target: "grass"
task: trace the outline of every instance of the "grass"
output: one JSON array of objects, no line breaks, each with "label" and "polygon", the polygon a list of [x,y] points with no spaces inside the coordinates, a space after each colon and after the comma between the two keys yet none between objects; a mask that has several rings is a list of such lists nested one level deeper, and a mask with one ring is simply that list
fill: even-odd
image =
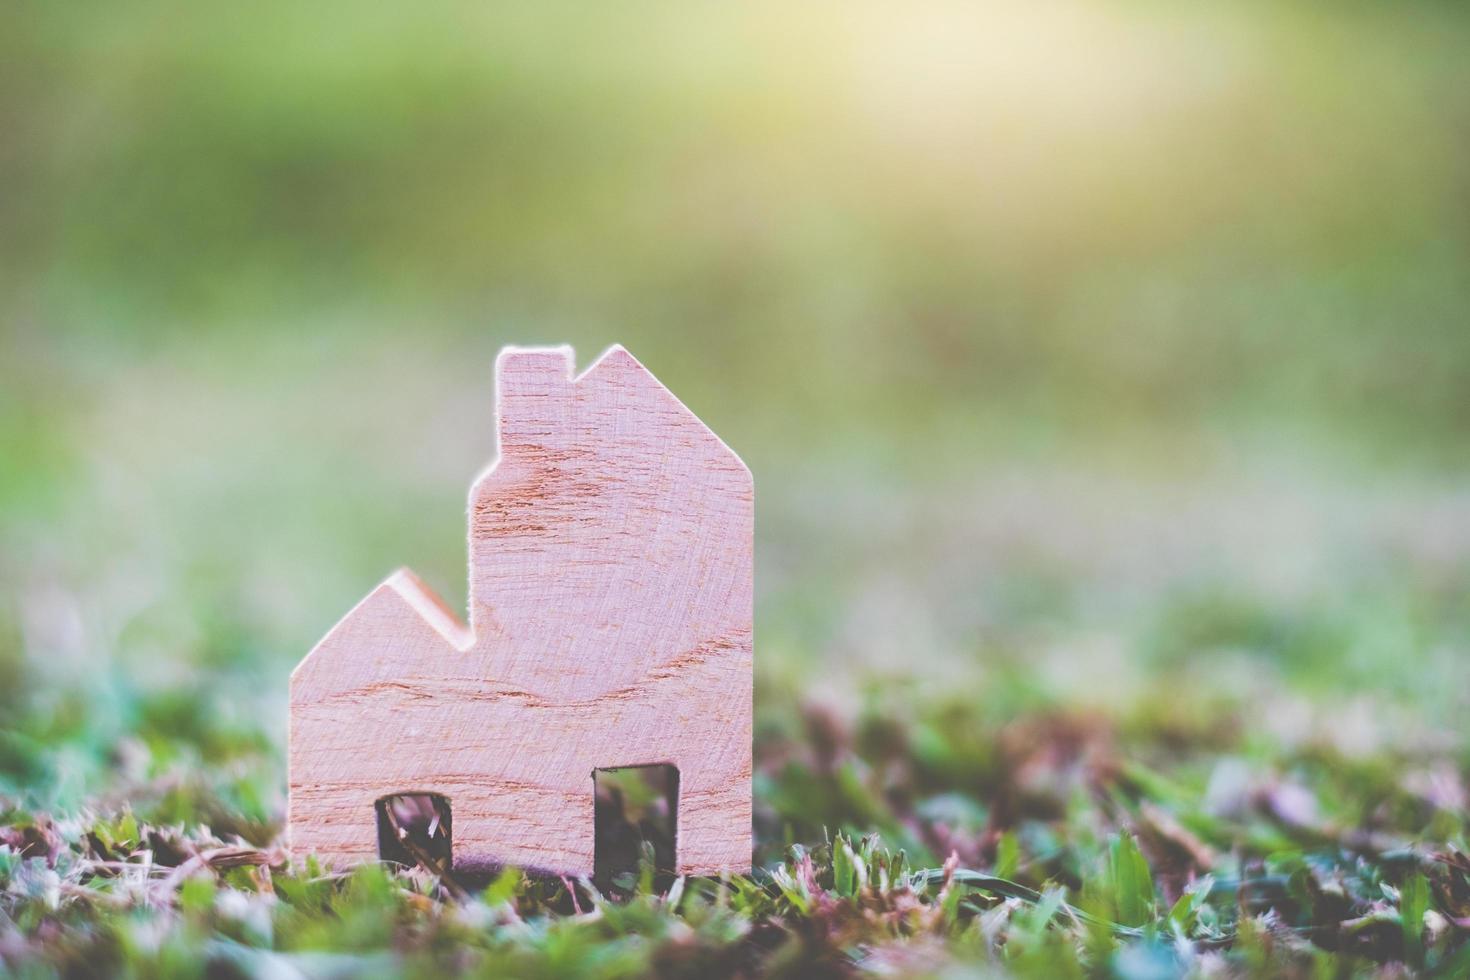
[{"label": "grass", "polygon": [[[942,974],[976,969],[1022,976],[1380,975],[1395,963],[1431,975],[1458,975],[1470,966],[1470,862],[1462,836],[1464,791],[1454,768],[1422,770],[1415,758],[1348,759],[1317,746],[1255,762],[1239,755],[1239,737],[1204,717],[1191,730],[1086,716],[1052,705],[1008,718],[986,705],[956,699],[895,710],[871,705],[846,724],[816,709],[766,719],[758,743],[758,869],[752,877],[683,880],[655,890],[653,871],[599,889],[591,881],[529,880],[511,870],[469,895],[427,873],[372,866],[330,875],[310,860],[293,868],[276,844],[277,818],[258,821],[240,806],[237,784],[200,769],[128,788],[129,804],[54,817],[10,807],[5,814],[0,855],[0,956],[15,975],[301,975],[471,973],[530,976]],[[241,744],[218,761],[250,767],[253,748]]]},{"label": "grass", "polygon": [[[651,869],[609,882],[527,879],[512,871],[467,893],[425,871],[372,866],[330,874],[311,861],[291,866],[280,847],[280,754],[270,721],[213,710],[238,681],[240,665],[218,657],[185,690],[114,689],[120,718],[95,710],[85,678],[39,677],[10,623],[4,815],[0,822],[0,958],[14,975],[413,975],[452,972],[528,976],[763,975],[1278,976],[1462,975],[1470,966],[1470,860],[1464,836],[1466,742],[1451,727],[1426,724],[1437,701],[1412,674],[1434,661],[1398,666],[1381,651],[1354,667],[1353,647],[1375,634],[1407,657],[1462,640],[1467,627],[1460,583],[1444,580],[1440,564],[1399,566],[1394,585],[1335,569],[1329,580],[1353,596],[1269,599],[1164,583],[1147,614],[1129,611],[1131,658],[1142,665],[1118,696],[1082,694],[1040,661],[1051,642],[1017,640],[1039,621],[1088,623],[1063,583],[1031,584],[1007,629],[1016,648],[989,650],[982,681],[926,684],[923,677],[839,677],[819,691],[781,672],[811,670],[771,654],[762,663],[758,695],[755,874],[715,880],[660,880]],[[214,622],[203,645],[241,643],[240,628]],[[1073,652],[1070,672],[1097,669]],[[1441,692],[1450,711],[1464,687]]]}]

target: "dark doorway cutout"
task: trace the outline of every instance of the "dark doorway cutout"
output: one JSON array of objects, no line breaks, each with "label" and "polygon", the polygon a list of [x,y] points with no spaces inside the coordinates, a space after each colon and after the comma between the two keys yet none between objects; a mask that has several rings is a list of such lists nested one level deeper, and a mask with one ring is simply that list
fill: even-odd
[{"label": "dark doorway cutout", "polygon": [[428,870],[440,873],[447,872],[452,867],[452,815],[448,798],[438,794],[406,793],[383,797],[376,802],[379,856],[381,860],[410,867],[426,866]]},{"label": "dark doorway cutout", "polygon": [[636,884],[640,870],[640,860],[645,853],[651,854],[656,879],[671,879],[676,868],[677,806],[679,787],[679,771],[674,765],[656,764],[601,768],[593,770],[595,830],[594,878],[603,883],[629,888]]}]

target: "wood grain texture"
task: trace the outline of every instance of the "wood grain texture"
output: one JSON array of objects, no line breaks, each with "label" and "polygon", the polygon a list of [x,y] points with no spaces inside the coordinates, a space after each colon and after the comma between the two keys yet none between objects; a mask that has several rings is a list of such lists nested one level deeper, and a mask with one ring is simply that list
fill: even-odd
[{"label": "wood grain texture", "polygon": [[290,840],[297,857],[312,853],[338,865],[377,858],[376,799],[399,793],[440,793],[451,801],[455,867],[507,865],[568,875],[593,872],[593,768],[665,763],[680,769],[675,858],[681,874],[750,870],[751,856],[753,483],[742,461],[625,350],[615,346],[576,379],[571,348],[505,349],[496,362],[499,457],[474,483],[469,500],[470,613],[467,627],[407,570],[392,575],[338,623],[292,673],[290,697]]}]

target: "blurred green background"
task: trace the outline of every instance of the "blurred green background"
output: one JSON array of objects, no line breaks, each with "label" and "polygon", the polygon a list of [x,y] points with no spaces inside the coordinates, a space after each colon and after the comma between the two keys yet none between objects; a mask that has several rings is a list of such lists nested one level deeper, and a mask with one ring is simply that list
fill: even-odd
[{"label": "blurred green background", "polygon": [[760,710],[767,733],[787,723],[793,701],[922,703],[938,689],[998,718],[1054,704],[1152,727],[1236,725],[1233,749],[1323,742],[1350,753],[1403,743],[1456,754],[1470,676],[1470,440],[1470,18],[1458,4],[1211,5],[1118,1],[1029,4],[487,5],[8,3],[0,19],[0,792],[53,806],[197,771],[239,780],[235,805],[265,821],[280,807],[287,671],[344,611],[397,565],[411,565],[454,604],[464,601],[464,498],[470,478],[493,455],[491,363],[500,345],[572,342],[582,363],[621,341],[744,456],[757,476]]}]

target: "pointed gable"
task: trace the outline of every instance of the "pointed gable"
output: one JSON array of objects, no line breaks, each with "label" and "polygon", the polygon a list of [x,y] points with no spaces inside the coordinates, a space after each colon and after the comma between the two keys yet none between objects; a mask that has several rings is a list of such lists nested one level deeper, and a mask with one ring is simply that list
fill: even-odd
[{"label": "pointed gable", "polygon": [[[670,656],[689,652],[708,623],[690,626],[695,608],[715,595],[748,603],[747,588],[724,574],[718,556],[729,548],[729,536],[748,539],[751,532],[751,478],[741,460],[625,349],[614,346],[579,377],[570,377],[570,349],[508,350],[498,361],[500,457],[477,482],[471,497],[471,624],[493,675],[539,692],[558,690],[588,697],[636,682]],[[616,665],[610,670],[603,655],[611,651]]]}]

